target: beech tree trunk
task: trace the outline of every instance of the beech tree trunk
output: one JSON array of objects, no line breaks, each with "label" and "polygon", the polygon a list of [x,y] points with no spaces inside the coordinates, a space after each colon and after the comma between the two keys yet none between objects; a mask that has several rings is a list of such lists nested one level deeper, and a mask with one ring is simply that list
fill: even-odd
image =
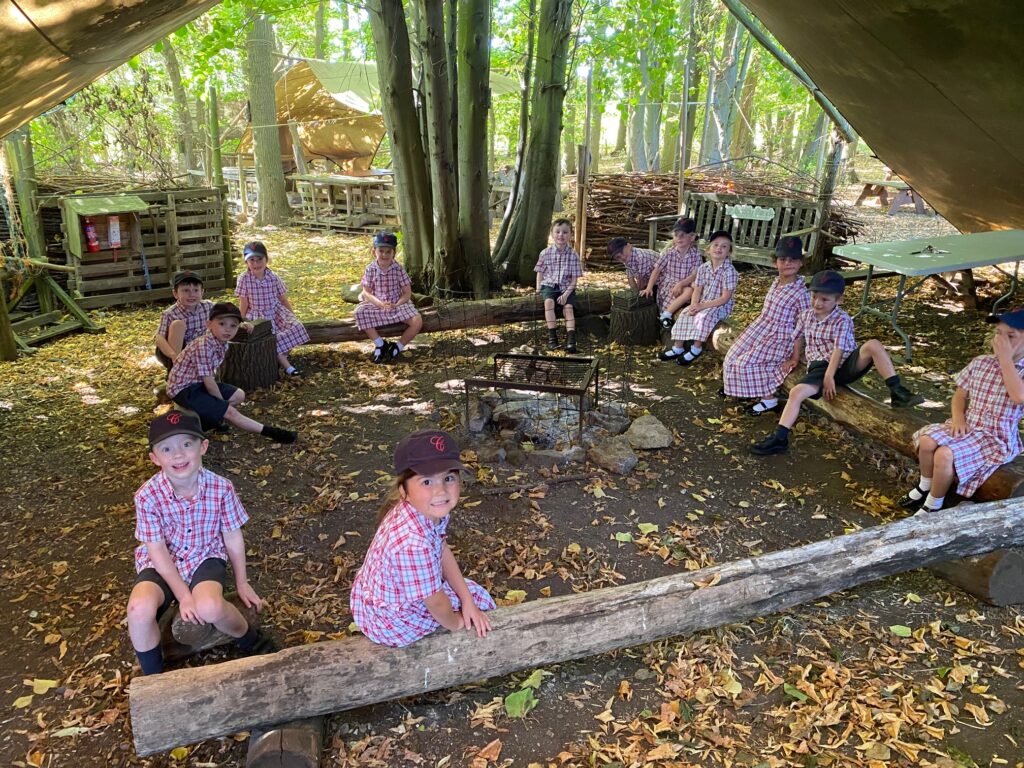
[{"label": "beech tree trunk", "polygon": [[320,59],[327,59],[327,48],[326,44],[327,36],[327,26],[326,22],[327,10],[327,0],[319,0],[315,17],[314,48],[314,57]]},{"label": "beech tree trunk", "polygon": [[[423,333],[468,328],[476,328],[544,319],[543,302],[539,300],[538,293],[521,297],[465,302],[457,302],[422,311]],[[365,339],[365,334],[357,329],[353,317],[342,320],[315,320],[304,323],[310,338],[309,344],[332,343],[343,341],[359,341]],[[577,317],[596,314],[605,315],[611,311],[611,296],[608,288],[577,291]],[[405,328],[404,323],[377,328],[381,336],[400,336]]]},{"label": "beech tree trunk", "polygon": [[562,110],[566,87],[566,74],[572,17],[572,0],[542,0],[538,36],[535,83],[533,90],[530,134],[526,162],[524,189],[529,190],[529,195],[519,197],[507,237],[495,257],[495,263],[505,264],[505,279],[527,286],[535,283],[534,269],[539,253],[546,244],[559,183],[558,166]]},{"label": "beech tree trunk", "polygon": [[629,119],[629,105],[625,100],[619,102],[617,109],[619,114],[619,121],[617,131],[615,144],[613,150],[613,155],[620,155],[626,151],[627,143]]},{"label": "beech tree trunk", "polygon": [[183,86],[180,69],[175,50],[169,37],[165,37],[160,41],[161,51],[171,88],[176,122],[178,127],[180,172],[187,173],[193,161],[196,130],[189,108],[188,97]]},{"label": "beech tree trunk", "polygon": [[260,14],[253,19],[247,39],[247,79],[252,125],[253,152],[258,193],[258,210],[255,224],[262,226],[283,224],[290,214],[281,159],[280,135],[277,124],[274,85],[274,38],[272,25],[267,16]]},{"label": "beech tree trunk", "polygon": [[903,520],[756,557],[636,583],[536,601],[489,612],[492,631],[483,639],[441,630],[405,648],[389,648],[360,637],[296,646],[274,654],[133,678],[129,693],[133,736],[139,756],[260,726],[340,711],[633,646],[773,614],[864,583],[955,557],[976,555],[998,548],[1024,544],[1024,503],[1014,500],[956,509]]}]

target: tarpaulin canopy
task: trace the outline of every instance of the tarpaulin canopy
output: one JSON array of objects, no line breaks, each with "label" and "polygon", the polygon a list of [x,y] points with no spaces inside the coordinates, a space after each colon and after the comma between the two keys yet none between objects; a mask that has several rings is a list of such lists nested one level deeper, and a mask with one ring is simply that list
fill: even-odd
[{"label": "tarpaulin canopy", "polygon": [[883,162],[890,166],[952,224],[967,232],[1024,227],[1024,85],[1021,44],[1024,39],[1024,16],[1015,4],[991,0],[806,0],[743,0],[746,5],[806,71]]},{"label": "tarpaulin canopy", "polygon": [[39,0],[1,0],[0,5],[0,98],[0,138],[56,105],[105,73],[115,68],[216,4],[217,0]]}]

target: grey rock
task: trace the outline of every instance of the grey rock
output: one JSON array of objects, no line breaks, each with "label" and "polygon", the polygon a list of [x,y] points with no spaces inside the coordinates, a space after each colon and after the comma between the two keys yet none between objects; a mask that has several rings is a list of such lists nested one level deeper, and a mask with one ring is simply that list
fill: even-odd
[{"label": "grey rock", "polygon": [[614,473],[624,475],[632,471],[638,463],[638,458],[632,450],[628,439],[624,436],[615,436],[600,442],[590,447],[587,452],[588,459],[600,467]]},{"label": "grey rock", "polygon": [[586,458],[586,454],[582,447],[576,446],[565,450],[537,450],[526,452],[525,455],[528,463],[534,466],[545,467],[557,466],[561,468],[573,463],[581,463]]},{"label": "grey rock", "polygon": [[673,441],[672,432],[655,416],[649,414],[640,417],[635,420],[626,432],[624,436],[629,442],[632,448],[647,450],[657,449],[669,447]]}]

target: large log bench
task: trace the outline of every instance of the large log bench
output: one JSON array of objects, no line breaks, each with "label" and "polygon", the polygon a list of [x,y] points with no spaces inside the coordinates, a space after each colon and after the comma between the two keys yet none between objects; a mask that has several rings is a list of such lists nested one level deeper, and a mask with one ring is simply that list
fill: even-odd
[{"label": "large log bench", "polygon": [[[905,455],[916,458],[912,436],[920,427],[946,419],[946,413],[927,413],[917,409],[894,409],[854,390],[841,387],[832,401],[806,399],[805,404],[840,423]],[[1002,606],[1024,603],[1024,550],[998,550],[965,560],[944,562],[933,568],[940,575],[983,601]],[[972,501],[985,502],[1024,497],[1024,459],[1018,459],[999,468],[974,494]],[[712,336],[712,343],[715,349],[723,354],[730,348],[738,333],[734,327],[724,323],[716,328]],[[801,380],[804,370],[800,368],[785,380],[783,387],[787,392]]]}]

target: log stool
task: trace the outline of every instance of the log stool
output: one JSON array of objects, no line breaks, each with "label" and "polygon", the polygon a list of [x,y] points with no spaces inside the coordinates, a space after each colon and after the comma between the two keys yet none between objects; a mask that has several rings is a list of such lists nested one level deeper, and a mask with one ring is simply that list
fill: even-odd
[{"label": "log stool", "polygon": [[269,320],[263,319],[254,322],[252,332],[248,333],[243,329],[239,329],[237,336],[229,344],[227,355],[221,369],[221,380],[249,393],[257,389],[272,387],[278,380],[279,365],[276,352],[276,340]]},{"label": "log stool", "polygon": [[612,298],[609,336],[612,341],[627,346],[641,345],[648,346],[658,341],[660,334],[660,327],[658,321],[658,307],[653,297],[643,297],[631,289],[617,291]]}]

